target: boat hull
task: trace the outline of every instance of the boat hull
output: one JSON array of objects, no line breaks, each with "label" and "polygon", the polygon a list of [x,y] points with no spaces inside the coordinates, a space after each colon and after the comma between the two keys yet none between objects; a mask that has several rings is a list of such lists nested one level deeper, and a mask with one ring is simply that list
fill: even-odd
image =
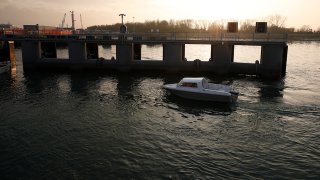
[{"label": "boat hull", "polygon": [[189,91],[185,91],[174,89],[166,89],[171,93],[177,96],[184,98],[193,100],[206,101],[219,102],[226,103],[230,103],[236,101],[237,97],[237,94],[225,95],[221,95],[206,93],[202,93]]}]

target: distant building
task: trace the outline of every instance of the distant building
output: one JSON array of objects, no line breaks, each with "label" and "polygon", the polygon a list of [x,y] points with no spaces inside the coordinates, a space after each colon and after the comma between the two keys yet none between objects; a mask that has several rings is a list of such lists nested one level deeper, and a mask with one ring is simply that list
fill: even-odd
[{"label": "distant building", "polygon": [[19,35],[23,33],[23,30],[20,28],[13,25],[9,23],[7,24],[0,24],[0,35]]},{"label": "distant building", "polygon": [[21,30],[21,28],[15,26],[9,23],[5,24],[0,24],[0,30],[18,30],[16,29]]},{"label": "distant building", "polygon": [[0,29],[9,29],[13,27],[13,25],[8,23],[9,24],[0,24]]},{"label": "distant building", "polygon": [[23,29],[27,31],[38,31],[39,29],[39,25],[37,24],[35,25],[23,25]]},{"label": "distant building", "polygon": [[35,25],[23,25],[23,29],[27,31],[36,31],[51,30],[56,30],[57,28],[58,27],[50,26],[42,26],[37,24]]}]

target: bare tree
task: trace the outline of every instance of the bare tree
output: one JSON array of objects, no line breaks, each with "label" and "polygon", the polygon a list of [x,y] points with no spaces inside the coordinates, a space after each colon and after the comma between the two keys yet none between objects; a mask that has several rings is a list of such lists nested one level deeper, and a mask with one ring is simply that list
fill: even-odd
[{"label": "bare tree", "polygon": [[199,23],[201,25],[201,29],[205,31],[207,30],[209,25],[209,21],[207,20],[200,20]]},{"label": "bare tree", "polygon": [[287,18],[282,16],[278,14],[274,15],[271,15],[266,18],[266,20],[270,25],[271,26],[282,28],[284,28],[286,23]]},{"label": "bare tree", "polygon": [[240,27],[240,31],[245,32],[254,32],[255,30],[255,24],[254,22],[256,21],[248,19],[242,22],[241,23]]},{"label": "bare tree", "polygon": [[224,26],[223,22],[213,21],[215,22],[210,23],[208,26],[208,31],[212,33],[218,33],[223,32],[224,28]]},{"label": "bare tree", "polygon": [[298,32],[312,32],[312,29],[310,25],[305,25],[301,26],[298,30]]}]

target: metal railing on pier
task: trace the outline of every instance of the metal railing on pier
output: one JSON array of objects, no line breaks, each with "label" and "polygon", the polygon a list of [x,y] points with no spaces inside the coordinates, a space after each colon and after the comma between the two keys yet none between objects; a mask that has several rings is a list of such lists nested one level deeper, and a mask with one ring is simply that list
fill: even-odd
[{"label": "metal railing on pier", "polygon": [[123,34],[115,32],[101,31],[86,31],[70,35],[35,34],[31,34],[25,35],[18,34],[0,35],[0,40],[23,40],[27,39],[42,40],[46,39],[55,40],[84,40],[107,41],[131,41],[154,42],[177,41],[249,41],[272,42],[286,42],[291,40],[298,41],[313,41],[311,40],[320,41],[320,34],[308,34],[286,33],[225,33],[174,33],[176,32],[168,33],[129,33]]}]

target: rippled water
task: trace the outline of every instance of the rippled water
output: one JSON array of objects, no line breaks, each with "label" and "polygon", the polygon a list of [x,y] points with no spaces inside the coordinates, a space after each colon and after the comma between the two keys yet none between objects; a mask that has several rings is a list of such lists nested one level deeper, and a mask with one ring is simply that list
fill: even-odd
[{"label": "rippled water", "polygon": [[24,73],[22,69],[21,51],[17,48],[18,69],[16,74],[5,74],[0,76],[0,169],[1,179],[210,179],[230,178],[251,179],[261,178],[266,179],[318,179],[320,175],[320,88],[319,43],[289,43],[287,75],[282,81],[263,81],[254,77],[226,77],[208,76],[212,81],[230,84],[241,93],[237,103],[229,105],[189,101],[169,95],[161,86],[166,83],[178,82],[184,75],[154,75],[119,73],[68,72],[36,72]]}]

